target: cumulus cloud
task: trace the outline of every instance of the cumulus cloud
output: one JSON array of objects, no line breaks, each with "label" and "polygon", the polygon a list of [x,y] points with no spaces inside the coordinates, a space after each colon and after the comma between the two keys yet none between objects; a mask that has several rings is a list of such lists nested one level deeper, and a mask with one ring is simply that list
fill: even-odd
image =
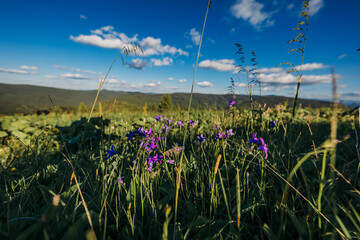
[{"label": "cumulus cloud", "polygon": [[179,89],[179,87],[173,86],[167,86],[169,87],[165,87],[165,89],[170,90],[175,90]]},{"label": "cumulus cloud", "polygon": [[84,15],[80,15],[80,19],[86,20],[88,18]]},{"label": "cumulus cloud", "polygon": [[138,59],[132,59],[130,63],[127,63],[128,68],[132,68],[140,70],[146,69],[145,68],[148,64],[146,60],[141,59],[137,58]]},{"label": "cumulus cloud", "polygon": [[24,65],[20,66],[20,69],[29,70],[38,70],[38,67],[34,66],[31,66]]},{"label": "cumulus cloud", "polygon": [[138,34],[136,34],[132,37],[128,37],[125,33],[121,33],[114,31],[114,26],[105,26],[99,29],[92,30],[90,35],[81,34],[77,36],[70,35],[70,40],[80,43],[99,47],[104,48],[121,49],[125,47],[130,49],[132,45],[138,42],[143,49],[143,54],[140,54],[140,56],[144,56],[161,55],[168,54],[175,55],[175,54],[187,56],[189,55],[188,52],[182,50],[182,49],[174,47],[167,45],[163,45],[160,38],[155,38],[150,36],[140,39],[138,38]]},{"label": "cumulus cloud", "polygon": [[162,82],[158,81],[157,82],[153,80],[149,80],[152,82],[145,84],[143,84],[143,86],[148,87],[156,87],[161,85],[161,83]]},{"label": "cumulus cloud", "polygon": [[89,77],[79,74],[67,73],[63,73],[65,74],[60,74],[61,77],[73,79],[79,79],[77,80],[85,79],[89,79]]},{"label": "cumulus cloud", "polygon": [[184,79],[179,79],[178,82],[180,83],[184,83],[188,80]]},{"label": "cumulus cloud", "polygon": [[214,87],[214,84],[211,83],[207,81],[202,81],[204,82],[200,82],[196,83],[198,86],[203,87]]},{"label": "cumulus cloud", "polygon": [[194,28],[193,27],[190,31],[190,34],[192,42],[196,45],[199,45],[201,36],[199,32]]},{"label": "cumulus cloud", "polygon": [[[303,64],[301,69],[304,71],[307,71],[326,68],[329,66],[322,64],[324,63],[305,63],[307,64]],[[296,69],[300,70],[300,66],[296,66]]]},{"label": "cumulus cloud", "polygon": [[29,72],[21,70],[13,69],[8,69],[0,68],[0,72],[10,73],[15,74],[30,74]]},{"label": "cumulus cloud", "polygon": [[152,64],[155,66],[168,66],[173,64],[173,59],[168,57],[166,57],[162,59],[151,59]]},{"label": "cumulus cloud", "polygon": [[324,7],[324,3],[323,0],[310,0],[309,5],[309,14],[312,16],[316,14],[320,9]]},{"label": "cumulus cloud", "polygon": [[169,77],[169,78],[167,79],[171,81],[175,79],[171,77]]},{"label": "cumulus cloud", "polygon": [[213,59],[215,60],[204,60],[199,63],[199,67],[201,68],[208,69],[213,69],[219,71],[233,71],[235,66],[234,65],[235,61],[231,59],[225,59],[217,60]]},{"label": "cumulus cloud", "polygon": [[[291,74],[281,73],[277,73],[265,74],[261,73],[260,76],[262,86],[262,90],[267,91],[278,91],[286,89],[290,87],[295,87],[297,84],[298,80],[298,76],[295,76]],[[303,86],[306,85],[313,85],[326,84],[331,83],[332,79],[332,75],[330,74],[325,74],[321,75],[303,75],[302,78],[301,83]],[[338,78],[342,77],[339,75],[337,75],[337,79]]]},{"label": "cumulus cloud", "polygon": [[265,21],[265,26],[270,26],[274,24],[274,20],[271,20],[271,13],[265,12],[263,11],[264,5],[264,4],[259,3],[255,0],[237,0],[237,1],[230,9],[233,16],[239,19],[243,19],[243,20],[247,21],[256,28],[257,28],[258,30]]}]

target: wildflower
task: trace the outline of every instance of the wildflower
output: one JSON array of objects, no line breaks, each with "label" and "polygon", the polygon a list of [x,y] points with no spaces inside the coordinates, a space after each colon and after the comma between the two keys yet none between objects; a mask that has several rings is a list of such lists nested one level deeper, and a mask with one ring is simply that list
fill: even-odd
[{"label": "wildflower", "polygon": [[270,121],[269,122],[272,127],[275,127],[276,123],[276,121],[274,120]]},{"label": "wildflower", "polygon": [[15,171],[16,169],[17,168],[13,167],[12,166],[11,171]]},{"label": "wildflower", "polygon": [[198,123],[198,121],[196,121],[188,120],[188,125],[190,125],[192,127],[196,126],[194,125]]},{"label": "wildflower", "polygon": [[161,136],[157,136],[156,138],[156,142],[160,142],[162,139],[162,137]]},{"label": "wildflower", "polygon": [[54,128],[52,131],[55,133],[59,133],[59,129],[58,128]]},{"label": "wildflower", "polygon": [[176,125],[180,126],[184,126],[184,125],[180,119],[179,121],[177,121]]},{"label": "wildflower", "polygon": [[175,160],[167,160],[166,162],[170,164],[173,164],[174,166]]},{"label": "wildflower", "polygon": [[197,136],[199,144],[200,143],[205,142],[206,137],[203,136],[203,134],[199,135],[201,136]]},{"label": "wildflower", "polygon": [[157,121],[161,121],[164,119],[161,119],[165,116],[161,115],[156,115],[158,116],[154,117],[156,123]]},{"label": "wildflower", "polygon": [[167,132],[171,130],[171,127],[170,127],[166,125],[164,125],[166,126],[161,129],[163,129],[162,133],[166,134]]},{"label": "wildflower", "polygon": [[232,132],[233,130],[234,129],[231,129],[227,130],[227,137],[234,135],[236,135]]},{"label": "wildflower", "polygon": [[151,127],[147,132],[145,129],[145,134],[149,136],[150,135],[154,132],[153,131]]},{"label": "wildflower", "polygon": [[134,136],[135,138],[137,134],[136,131],[134,132],[131,131],[126,135],[128,143]]},{"label": "wildflower", "polygon": [[219,129],[219,125],[217,124],[216,124],[212,127],[215,128],[217,131]]},{"label": "wildflower", "polygon": [[125,183],[123,182],[124,176],[123,176],[119,178],[116,182],[121,183]]},{"label": "wildflower", "polygon": [[258,146],[258,150],[263,151],[264,151],[265,155],[265,159],[269,158],[268,157],[268,149],[266,144],[263,138],[260,137],[261,146]]},{"label": "wildflower", "polygon": [[260,139],[256,138],[257,132],[252,135],[252,139],[249,140],[249,143],[252,143],[259,144],[259,140]]},{"label": "wildflower", "polygon": [[229,101],[229,107],[233,107],[233,104],[234,106],[237,102],[231,99]]},{"label": "wildflower", "polygon": [[140,127],[136,132],[137,135],[145,135],[145,131],[146,132],[144,128],[142,127]]},{"label": "wildflower", "polygon": [[153,167],[154,164],[157,163],[161,164],[161,158],[162,160],[163,156],[158,156],[158,154],[154,155],[156,156],[150,156],[147,158],[147,162],[148,166],[147,171],[151,171]]},{"label": "wildflower", "polygon": [[107,155],[107,160],[111,159],[109,158],[116,154],[118,153],[114,150],[114,146],[112,145],[110,150],[107,150],[108,156]]},{"label": "wildflower", "polygon": [[150,143],[145,146],[145,148],[147,152],[154,151],[157,149],[158,145],[155,144],[155,138],[152,138]]},{"label": "wildflower", "polygon": [[168,123],[169,124],[173,121],[175,121],[170,119],[169,119],[165,117],[164,116],[164,121],[165,119]]},{"label": "wildflower", "polygon": [[226,139],[227,136],[225,136],[227,135],[221,132],[220,133],[216,135],[215,140],[220,139],[221,140]]}]

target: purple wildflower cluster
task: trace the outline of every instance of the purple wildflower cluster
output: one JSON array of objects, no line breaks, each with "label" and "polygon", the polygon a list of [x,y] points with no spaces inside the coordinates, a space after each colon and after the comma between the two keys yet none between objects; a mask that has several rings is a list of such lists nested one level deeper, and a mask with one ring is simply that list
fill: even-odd
[{"label": "purple wildflower cluster", "polygon": [[270,121],[269,122],[270,126],[275,127],[276,123],[276,121],[274,120]]},{"label": "purple wildflower cluster", "polygon": [[156,153],[157,154],[153,156],[149,156],[147,159],[147,162],[148,166],[147,171],[151,171],[155,163],[157,163],[161,164],[161,160],[163,157],[164,156],[160,156]]},{"label": "purple wildflower cluster", "polygon": [[253,143],[258,145],[258,150],[263,151],[265,154],[265,159],[269,158],[268,157],[268,149],[267,145],[264,140],[264,139],[260,137],[260,138],[255,137],[257,136],[257,132],[253,134],[251,140],[250,138],[249,143]]},{"label": "purple wildflower cluster", "polygon": [[233,133],[233,129],[230,129],[226,131],[226,133],[221,132],[218,134],[216,134],[215,139],[216,140],[221,139],[219,140],[223,140],[231,136],[236,135]]}]

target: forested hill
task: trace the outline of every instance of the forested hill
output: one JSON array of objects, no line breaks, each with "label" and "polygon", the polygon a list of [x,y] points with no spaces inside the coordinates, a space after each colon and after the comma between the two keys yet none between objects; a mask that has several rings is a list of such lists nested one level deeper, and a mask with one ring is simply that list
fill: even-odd
[{"label": "forested hill", "polygon": [[[0,114],[7,115],[18,113],[32,113],[39,109],[53,109],[48,96],[53,100],[55,106],[62,107],[78,107],[81,102],[85,103],[87,106],[91,106],[96,96],[96,90],[87,91],[63,89],[29,85],[18,85],[0,84]],[[118,103],[126,103],[129,105],[143,106],[145,103],[150,104],[159,104],[163,94],[155,94],[135,92],[126,92],[102,90],[99,97],[99,101],[103,103],[107,103],[116,99]],[[217,108],[224,108],[228,107],[228,102],[229,96],[217,94],[204,94],[194,93],[191,107],[202,109],[216,105]],[[282,102],[287,101],[291,104],[292,98],[277,96],[263,96],[260,98],[256,95],[253,99],[269,106],[273,106]],[[187,108],[189,101],[190,93],[172,93],[171,96],[173,104],[179,104],[181,108]],[[298,102],[304,106],[310,106],[316,108],[326,106],[330,106],[329,102],[316,100],[300,99]],[[237,95],[238,106],[248,106],[249,98],[245,95]]]}]

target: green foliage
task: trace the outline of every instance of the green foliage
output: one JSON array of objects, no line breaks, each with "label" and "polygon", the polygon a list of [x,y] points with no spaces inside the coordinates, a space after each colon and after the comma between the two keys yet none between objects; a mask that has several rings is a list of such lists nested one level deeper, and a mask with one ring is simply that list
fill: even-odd
[{"label": "green foliage", "polygon": [[89,111],[86,105],[82,102],[81,102],[78,108],[78,112],[81,114],[84,114],[89,112]]},{"label": "green foliage", "polygon": [[158,107],[158,108],[160,112],[164,112],[167,111],[172,110],[173,106],[172,99],[171,101],[171,96],[168,94],[164,94],[161,99],[161,101]]}]

